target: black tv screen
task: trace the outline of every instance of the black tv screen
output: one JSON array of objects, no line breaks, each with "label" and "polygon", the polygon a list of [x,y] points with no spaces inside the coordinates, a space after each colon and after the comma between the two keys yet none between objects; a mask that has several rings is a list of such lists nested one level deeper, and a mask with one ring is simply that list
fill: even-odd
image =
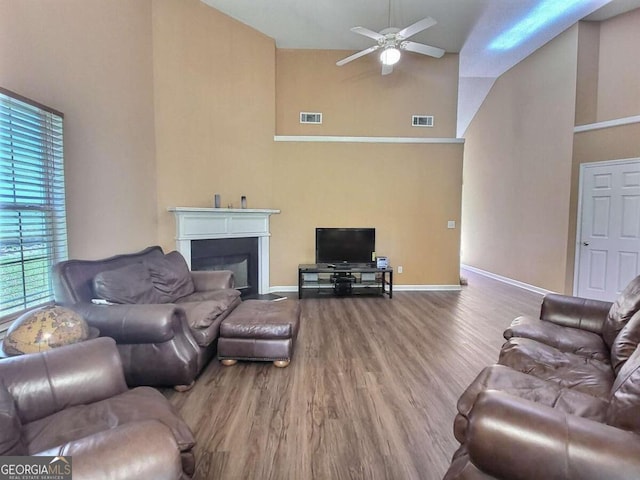
[{"label": "black tv screen", "polygon": [[316,228],[316,263],[320,264],[324,263],[335,264],[347,263],[352,264],[371,264],[373,261],[372,255],[375,250],[375,228]]}]

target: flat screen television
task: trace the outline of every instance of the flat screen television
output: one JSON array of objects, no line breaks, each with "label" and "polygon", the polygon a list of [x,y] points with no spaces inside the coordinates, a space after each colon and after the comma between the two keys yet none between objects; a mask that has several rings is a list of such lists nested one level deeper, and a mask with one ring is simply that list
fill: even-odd
[{"label": "flat screen television", "polygon": [[372,264],[373,260],[372,256],[375,251],[375,228],[316,228],[316,263],[321,264]]}]

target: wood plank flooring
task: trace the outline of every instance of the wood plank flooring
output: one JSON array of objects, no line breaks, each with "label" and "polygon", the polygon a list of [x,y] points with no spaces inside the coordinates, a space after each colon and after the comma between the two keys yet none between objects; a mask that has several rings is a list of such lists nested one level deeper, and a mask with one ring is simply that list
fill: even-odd
[{"label": "wood plank flooring", "polygon": [[196,434],[196,479],[272,479],[277,480],[336,479],[441,479],[457,446],[452,431],[456,400],[483,367],[495,362],[503,340],[501,334],[515,316],[523,314],[538,316],[541,296],[470,273],[464,272],[470,283],[459,292],[394,292],[394,298],[327,298],[302,300],[301,328],[290,367],[279,369],[268,363],[241,362],[231,367],[222,367],[216,359],[201,374],[192,390],[185,393],[163,391]]}]

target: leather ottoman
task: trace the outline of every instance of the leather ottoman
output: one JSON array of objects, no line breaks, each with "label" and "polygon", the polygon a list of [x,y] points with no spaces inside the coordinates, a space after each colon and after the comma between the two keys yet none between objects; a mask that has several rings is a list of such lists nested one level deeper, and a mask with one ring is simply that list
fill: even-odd
[{"label": "leather ottoman", "polygon": [[226,367],[235,364],[239,360],[272,361],[276,367],[286,367],[290,362],[299,328],[300,307],[299,302],[288,300],[274,302],[265,300],[248,300],[243,302],[220,324],[220,335],[218,341],[218,357]]}]

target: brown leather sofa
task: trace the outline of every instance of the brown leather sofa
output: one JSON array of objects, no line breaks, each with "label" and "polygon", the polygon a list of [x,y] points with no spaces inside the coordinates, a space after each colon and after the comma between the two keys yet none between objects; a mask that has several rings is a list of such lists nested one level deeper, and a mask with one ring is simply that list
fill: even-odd
[{"label": "brown leather sofa", "polygon": [[[190,272],[184,260],[177,251],[165,255],[160,247],[154,246],[133,254],[119,255],[101,260],[71,260],[59,263],[53,269],[55,303],[71,308],[81,314],[90,326],[98,328],[101,335],[115,339],[122,359],[127,383],[131,386],[145,385],[158,386],[189,386],[215,353],[220,323],[241,302],[238,291],[233,289],[234,282],[233,273],[229,271],[204,271]],[[96,300],[107,304],[95,304]]]},{"label": "brown leather sofa", "polygon": [[523,317],[516,318],[504,334],[507,341],[501,349],[498,364],[485,368],[459,398],[453,434],[461,444],[444,479],[589,479],[640,479],[640,299],[640,277],[636,277],[613,303],[550,294],[544,298],[539,319]]},{"label": "brown leather sofa", "polygon": [[195,465],[192,449],[195,441],[190,430],[161,393],[151,387],[140,387],[129,390],[126,384],[119,355],[113,340],[109,338],[99,338],[35,354],[11,357],[0,360],[0,455],[37,455],[72,456],[73,479],[188,479],[193,474]]}]

